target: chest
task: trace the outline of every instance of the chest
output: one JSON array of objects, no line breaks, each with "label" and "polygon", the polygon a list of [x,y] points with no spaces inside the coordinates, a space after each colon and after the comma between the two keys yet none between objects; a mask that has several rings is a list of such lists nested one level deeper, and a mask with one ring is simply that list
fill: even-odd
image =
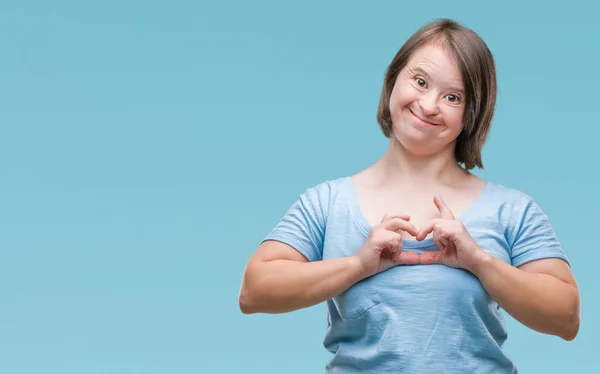
[{"label": "chest", "polygon": [[[378,225],[386,214],[406,214],[410,216],[410,222],[419,230],[430,224],[432,220],[442,217],[433,200],[436,194],[442,197],[450,209],[457,218],[468,209],[470,204],[476,197],[475,195],[463,194],[451,190],[447,190],[435,192],[431,191],[400,191],[394,192],[362,190],[358,189],[357,194],[358,203],[362,214],[370,226]],[[404,232],[402,234],[404,240],[414,239],[408,234]]]},{"label": "chest", "polygon": [[467,302],[469,304],[486,304],[489,300],[481,282],[473,275],[465,270],[453,268],[441,265],[419,265],[415,266],[402,266],[394,267],[385,272],[376,275],[373,280],[373,291],[378,293],[380,297],[386,299],[391,306],[404,306],[414,303],[418,305],[426,305],[431,304],[432,307],[440,303],[447,305],[456,305]]}]

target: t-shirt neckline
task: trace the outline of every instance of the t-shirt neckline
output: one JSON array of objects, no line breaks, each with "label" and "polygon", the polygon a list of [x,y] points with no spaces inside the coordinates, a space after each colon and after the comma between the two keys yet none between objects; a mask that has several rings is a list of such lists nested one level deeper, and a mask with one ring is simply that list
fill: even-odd
[{"label": "t-shirt neckline", "polygon": [[[348,204],[355,222],[367,237],[371,231],[371,227],[363,214],[358,201],[356,190],[354,184],[349,176],[344,178],[349,188]],[[485,183],[484,187],[478,196],[462,213],[457,219],[461,221],[464,224],[483,201],[493,187],[493,183],[485,179]],[[420,241],[412,239],[403,240],[403,248],[416,248],[420,249],[437,248],[432,238],[430,237]]]}]

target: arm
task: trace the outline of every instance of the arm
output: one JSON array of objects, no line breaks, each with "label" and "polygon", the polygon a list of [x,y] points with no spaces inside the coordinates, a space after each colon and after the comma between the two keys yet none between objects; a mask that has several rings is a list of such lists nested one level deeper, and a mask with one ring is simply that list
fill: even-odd
[{"label": "arm", "polygon": [[578,287],[567,263],[559,259],[543,259],[526,263],[517,268],[506,263],[488,254],[483,261],[471,270],[479,279],[491,297],[508,313],[526,326],[539,332],[555,335],[569,341],[574,339],[578,333],[580,321],[580,296]]},{"label": "arm", "polygon": [[402,214],[392,214],[385,217],[382,223],[372,228],[367,239],[358,252],[351,256],[333,259],[310,261],[298,251],[289,245],[275,240],[264,241],[250,260],[244,272],[239,298],[240,309],[244,313],[283,313],[311,306],[332,298],[340,294],[361,280],[400,264],[418,264],[418,254],[402,251],[402,236],[399,232],[404,230],[416,236],[418,230],[406,220],[410,218]]},{"label": "arm", "polygon": [[[442,219],[436,219],[416,237],[422,241],[429,232],[434,232],[434,240],[441,250],[439,253],[429,252],[421,256],[422,263],[439,263],[468,270],[478,278],[490,296],[505,310],[517,320],[526,326],[539,332],[555,335],[567,340],[573,340],[579,331],[580,297],[578,288],[567,262],[558,258],[542,257],[538,260],[528,261],[517,267],[506,263],[486,252],[474,241],[460,220],[456,220],[447,206],[440,197],[435,197],[434,202],[440,211]],[[536,204],[529,204],[525,219],[511,245],[511,254],[515,257],[522,256],[527,253],[543,253],[552,250],[557,256],[563,253],[547,217]]]},{"label": "arm", "polygon": [[265,241],[251,258],[244,271],[239,298],[239,305],[242,312],[246,314],[255,313],[283,313],[315,305],[338,295],[363,278],[363,271],[359,261],[352,257],[341,258],[310,262],[299,252],[287,244],[275,241]]}]

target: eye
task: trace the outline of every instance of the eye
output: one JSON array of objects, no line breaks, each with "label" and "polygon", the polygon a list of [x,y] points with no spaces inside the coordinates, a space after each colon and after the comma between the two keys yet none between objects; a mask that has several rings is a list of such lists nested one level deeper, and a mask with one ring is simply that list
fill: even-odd
[{"label": "eye", "polygon": [[446,99],[451,103],[456,104],[461,102],[461,98],[459,96],[452,94],[450,94],[446,96]]},{"label": "eye", "polygon": [[426,83],[425,80],[419,77],[417,77],[413,79],[415,80],[415,81],[418,86],[424,88],[426,87]]}]

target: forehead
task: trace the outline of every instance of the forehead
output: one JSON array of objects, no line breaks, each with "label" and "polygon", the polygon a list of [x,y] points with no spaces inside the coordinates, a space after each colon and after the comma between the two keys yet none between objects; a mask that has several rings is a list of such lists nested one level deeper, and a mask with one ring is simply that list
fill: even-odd
[{"label": "forehead", "polygon": [[407,63],[407,68],[412,70],[417,69],[422,70],[438,82],[454,86],[462,86],[462,79],[458,64],[455,57],[445,48],[439,43],[434,44],[428,44],[417,49],[410,57]]}]

